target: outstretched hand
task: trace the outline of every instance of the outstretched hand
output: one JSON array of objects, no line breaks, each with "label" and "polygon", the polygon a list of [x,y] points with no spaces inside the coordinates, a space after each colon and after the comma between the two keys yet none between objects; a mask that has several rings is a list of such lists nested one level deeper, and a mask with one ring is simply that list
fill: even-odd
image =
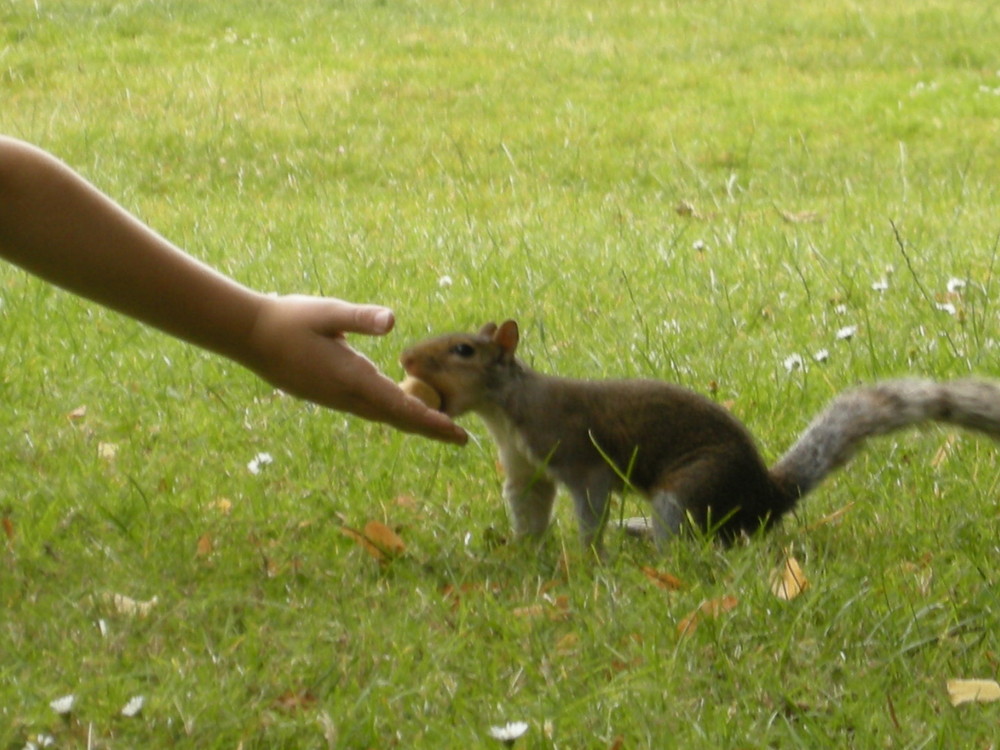
[{"label": "outstretched hand", "polygon": [[383,422],[405,431],[461,445],[467,441],[468,434],[442,413],[428,408],[418,400],[405,394],[394,381],[383,375],[371,361],[348,344],[345,334],[383,335],[391,331],[395,321],[390,309],[373,305],[359,305],[337,299],[293,295],[262,298],[249,344],[255,358],[248,365],[272,384],[292,395],[371,420]]}]

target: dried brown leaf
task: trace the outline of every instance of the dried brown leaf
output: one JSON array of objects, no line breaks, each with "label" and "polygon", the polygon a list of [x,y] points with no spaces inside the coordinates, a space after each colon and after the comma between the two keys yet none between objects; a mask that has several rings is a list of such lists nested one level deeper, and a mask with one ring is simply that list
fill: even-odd
[{"label": "dried brown leaf", "polygon": [[198,557],[206,557],[211,554],[214,548],[214,545],[212,537],[210,533],[206,532],[199,537],[196,548],[196,553]]},{"label": "dried brown leaf", "polygon": [[772,593],[778,598],[785,601],[791,601],[803,593],[809,585],[800,565],[794,556],[789,555],[786,559],[785,564],[771,572],[770,580]]},{"label": "dried brown leaf", "polygon": [[983,679],[948,679],[947,684],[947,689],[951,703],[955,706],[970,702],[985,703],[1000,700],[1000,685],[995,680]]},{"label": "dried brown leaf", "polygon": [[104,602],[110,605],[118,614],[143,618],[149,615],[158,602],[158,597],[154,595],[151,599],[144,601],[136,600],[126,595],[108,592],[103,595]]},{"label": "dried brown leaf", "polygon": [[553,598],[544,597],[544,601],[538,603],[515,608],[511,611],[514,616],[527,619],[535,619],[545,617],[553,621],[563,620],[569,617],[569,596],[561,595]]},{"label": "dried brown leaf", "polygon": [[298,692],[290,690],[277,697],[274,703],[275,707],[285,712],[292,713],[311,709],[317,705],[317,698],[308,690]]},{"label": "dried brown leaf", "polygon": [[381,550],[383,554],[391,558],[401,556],[405,551],[406,545],[397,533],[385,524],[375,519],[365,524],[364,533],[367,538]]},{"label": "dried brown leaf", "polygon": [[945,463],[949,458],[953,452],[954,447],[958,439],[957,433],[951,433],[946,438],[944,442],[939,448],[931,462],[932,468],[937,468]]},{"label": "dried brown leaf", "polygon": [[419,504],[415,497],[401,493],[395,500],[395,504],[400,507],[410,510],[416,510],[419,508]]},{"label": "dried brown leaf", "polygon": [[698,219],[704,218],[692,202],[684,200],[681,200],[675,207],[675,212],[680,216]]},{"label": "dried brown leaf", "polygon": [[678,590],[684,587],[683,581],[669,573],[656,570],[649,566],[642,566],[641,570],[652,583],[658,587],[667,590]]},{"label": "dried brown leaf", "polygon": [[380,521],[371,520],[365,526],[362,532],[347,526],[341,526],[341,532],[357,541],[368,554],[380,562],[385,563],[403,554],[406,545],[397,533]]},{"label": "dried brown leaf", "polygon": [[840,518],[848,512],[854,507],[856,501],[852,501],[820,519],[814,523],[807,527],[807,531],[812,531],[825,525],[832,523]]},{"label": "dried brown leaf", "polygon": [[580,639],[579,635],[574,632],[568,632],[556,641],[555,649],[558,654],[562,655],[566,655],[575,651]]},{"label": "dried brown leaf", "polygon": [[698,626],[701,620],[708,618],[713,619],[724,613],[734,609],[738,603],[738,599],[730,594],[716,599],[706,601],[679,622],[677,628],[678,635],[682,636],[692,633]]}]

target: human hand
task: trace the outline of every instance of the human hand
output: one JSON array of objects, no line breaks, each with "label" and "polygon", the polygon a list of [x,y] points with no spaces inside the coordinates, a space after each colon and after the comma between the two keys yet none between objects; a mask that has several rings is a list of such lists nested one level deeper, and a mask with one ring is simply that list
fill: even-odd
[{"label": "human hand", "polygon": [[249,343],[252,360],[245,363],[272,384],[290,394],[330,408],[351,413],[366,419],[383,422],[401,430],[460,445],[467,443],[468,434],[442,413],[431,409],[403,392],[395,382],[382,374],[372,362],[349,345],[344,334],[385,335],[395,323],[391,310],[376,305],[359,305],[336,299],[293,295],[280,297],[262,297]]}]

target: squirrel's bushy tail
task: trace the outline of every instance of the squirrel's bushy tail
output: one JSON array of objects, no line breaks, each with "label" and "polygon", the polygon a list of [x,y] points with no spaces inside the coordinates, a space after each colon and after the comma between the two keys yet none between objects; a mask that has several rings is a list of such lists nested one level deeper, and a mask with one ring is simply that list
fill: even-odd
[{"label": "squirrel's bushy tail", "polygon": [[974,378],[941,383],[925,380],[902,379],[887,381],[843,393],[815,418],[798,440],[771,469],[772,478],[787,495],[791,503],[805,495],[830,473],[845,463],[867,438],[887,433],[926,421],[949,423],[965,427],[1000,439],[1000,384]]}]

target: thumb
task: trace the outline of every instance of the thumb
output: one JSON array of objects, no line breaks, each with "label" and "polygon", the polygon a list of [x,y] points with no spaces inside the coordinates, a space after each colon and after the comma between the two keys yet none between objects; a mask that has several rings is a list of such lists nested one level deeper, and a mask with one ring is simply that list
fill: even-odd
[{"label": "thumb", "polygon": [[328,301],[328,305],[319,323],[320,330],[327,335],[335,335],[345,333],[357,333],[369,335],[383,335],[392,330],[395,320],[393,312],[388,308],[378,305],[356,304],[334,299]]}]

